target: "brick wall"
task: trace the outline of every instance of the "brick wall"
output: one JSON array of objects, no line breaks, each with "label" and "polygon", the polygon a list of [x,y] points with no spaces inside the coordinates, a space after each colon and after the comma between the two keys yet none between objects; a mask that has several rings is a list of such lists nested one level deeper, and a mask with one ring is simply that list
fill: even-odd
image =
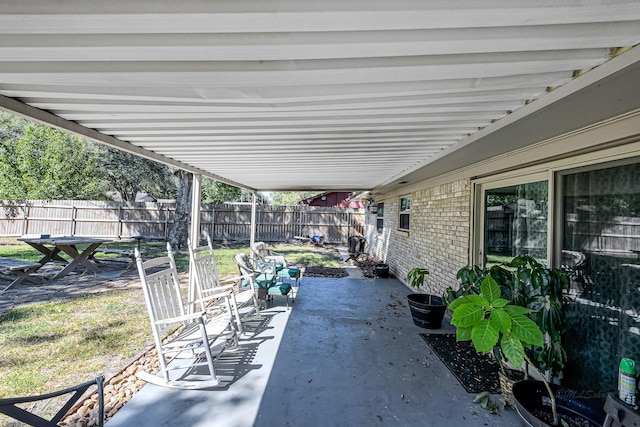
[{"label": "brick wall", "polygon": [[462,180],[419,190],[411,193],[411,210],[410,229],[409,233],[397,231],[399,203],[400,197],[384,200],[384,229],[379,232],[376,228],[376,214],[368,214],[366,220],[366,235],[369,254],[384,261],[389,264],[391,273],[406,283],[407,272],[415,267],[427,267],[431,273],[426,282],[429,292],[439,295],[449,286],[457,287],[456,273],[460,268],[468,264],[468,259],[470,240],[470,219],[471,196],[469,180]]}]

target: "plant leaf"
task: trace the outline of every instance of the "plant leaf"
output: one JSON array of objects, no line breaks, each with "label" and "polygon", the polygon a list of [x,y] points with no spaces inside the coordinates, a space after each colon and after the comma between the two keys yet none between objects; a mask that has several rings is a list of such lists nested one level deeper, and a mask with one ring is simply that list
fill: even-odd
[{"label": "plant leaf", "polygon": [[465,297],[467,302],[474,304],[481,307],[488,307],[491,305],[489,301],[484,297],[483,296],[470,294]]},{"label": "plant leaf", "polygon": [[472,339],[471,334],[472,328],[468,327],[465,328],[459,327],[456,330],[456,341],[467,341]]},{"label": "plant leaf", "polygon": [[507,334],[502,336],[501,343],[501,349],[507,360],[513,364],[516,368],[520,369],[524,360],[524,348],[521,341],[517,338],[511,334]]},{"label": "plant leaf", "polygon": [[491,303],[497,299],[501,297],[501,293],[500,288],[495,279],[488,274],[483,280],[481,286],[481,292],[484,297]]},{"label": "plant leaf", "polygon": [[497,309],[491,312],[489,319],[493,327],[494,327],[498,330],[504,334],[510,331],[512,323],[511,318],[504,310]]},{"label": "plant leaf", "polygon": [[495,308],[501,308],[507,305],[510,302],[506,299],[502,298],[497,298],[499,299],[494,300],[492,304]]},{"label": "plant leaf", "polygon": [[513,305],[508,305],[503,308],[510,316],[514,316],[528,314],[534,311],[525,307]]},{"label": "plant leaf", "polygon": [[535,345],[541,347],[543,346],[543,339],[542,332],[533,320],[523,315],[511,316],[512,324],[511,331],[515,338],[519,339],[525,343]]},{"label": "plant leaf", "polygon": [[491,397],[489,392],[488,391],[484,391],[479,393],[473,398],[473,403],[478,403],[483,400],[485,400]]},{"label": "plant leaf", "polygon": [[454,311],[451,322],[454,325],[460,327],[469,327],[474,325],[484,317],[484,309],[474,304],[469,303],[458,306]]},{"label": "plant leaf", "polygon": [[473,344],[477,352],[486,353],[490,352],[497,343],[499,338],[499,331],[493,327],[488,319],[482,319],[472,328],[471,335]]},{"label": "plant leaf", "polygon": [[467,300],[467,296],[460,296],[453,300],[449,305],[449,309],[453,311],[455,311],[456,308],[462,304],[469,303],[471,302]]}]

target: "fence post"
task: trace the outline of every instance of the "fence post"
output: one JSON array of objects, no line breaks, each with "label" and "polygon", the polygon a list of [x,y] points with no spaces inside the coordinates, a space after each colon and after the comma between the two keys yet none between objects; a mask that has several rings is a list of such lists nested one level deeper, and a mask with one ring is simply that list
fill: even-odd
[{"label": "fence post", "polygon": [[302,206],[299,206],[299,210],[298,208],[299,214],[299,229],[298,236],[303,236],[303,218],[302,220],[303,213]]},{"label": "fence post", "polygon": [[23,237],[26,233],[27,227],[27,204],[25,201],[22,206],[23,213],[22,220],[22,235]]},{"label": "fence post", "polygon": [[262,209],[261,207],[258,211],[257,209],[256,225],[255,223],[256,231],[256,235],[255,240],[260,241],[261,239],[260,231],[261,229],[261,223]]},{"label": "fence post", "polygon": [[215,208],[213,204],[211,208],[212,209],[211,220],[211,229],[209,234],[210,234],[212,242],[215,241]]},{"label": "fence post", "polygon": [[70,236],[74,236],[75,230],[75,224],[76,208],[75,203],[73,206],[72,204],[70,223]]},{"label": "fence post", "polygon": [[[165,219],[164,226],[164,239],[167,240],[168,240],[168,222],[169,212],[169,208],[166,208],[166,213],[165,212],[164,219]],[[160,209],[161,213],[165,208],[161,207]]]},{"label": "fence post", "polygon": [[118,207],[118,218],[116,226],[117,228],[116,230],[117,238],[120,239],[122,234],[122,225],[123,227],[122,220],[122,205],[121,203]]}]

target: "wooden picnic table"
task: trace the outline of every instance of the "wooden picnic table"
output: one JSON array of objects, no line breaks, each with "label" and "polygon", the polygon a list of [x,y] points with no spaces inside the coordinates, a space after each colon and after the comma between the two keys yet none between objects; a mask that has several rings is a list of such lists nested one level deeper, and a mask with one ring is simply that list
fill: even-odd
[{"label": "wooden picnic table", "polygon": [[[88,270],[94,273],[99,273],[99,267],[91,258],[101,244],[112,242],[106,239],[75,236],[64,236],[62,237],[35,238],[27,237],[17,239],[28,244],[43,254],[43,256],[38,262],[41,267],[52,261],[57,261],[65,263],[65,267],[51,279],[54,280],[65,276],[74,270],[81,264]],[[66,254],[72,259],[68,261],[61,257],[60,253]],[[82,245],[86,245],[85,249],[78,249]]]}]

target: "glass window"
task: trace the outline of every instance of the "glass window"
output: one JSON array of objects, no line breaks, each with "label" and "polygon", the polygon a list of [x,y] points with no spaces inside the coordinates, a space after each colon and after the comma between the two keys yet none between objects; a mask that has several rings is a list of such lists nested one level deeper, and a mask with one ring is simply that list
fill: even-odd
[{"label": "glass window", "polygon": [[566,365],[564,383],[573,388],[613,392],[617,390],[618,366],[622,357],[640,360],[640,164],[631,164],[572,173],[561,176],[562,230],[562,267],[569,273],[571,280],[570,297],[564,307],[566,332],[563,336],[563,345],[571,362]]},{"label": "glass window", "polygon": [[383,230],[384,226],[383,217],[384,219],[384,203],[378,203],[377,206],[377,229],[379,232]]},{"label": "glass window", "polygon": [[484,196],[484,245],[485,265],[489,266],[493,264],[510,260],[516,255],[527,254],[545,263],[547,259],[548,190],[548,181],[535,182],[513,185],[485,190]]},{"label": "glass window", "polygon": [[409,230],[410,224],[410,216],[411,200],[410,196],[405,196],[400,198],[399,226],[399,230]]}]

